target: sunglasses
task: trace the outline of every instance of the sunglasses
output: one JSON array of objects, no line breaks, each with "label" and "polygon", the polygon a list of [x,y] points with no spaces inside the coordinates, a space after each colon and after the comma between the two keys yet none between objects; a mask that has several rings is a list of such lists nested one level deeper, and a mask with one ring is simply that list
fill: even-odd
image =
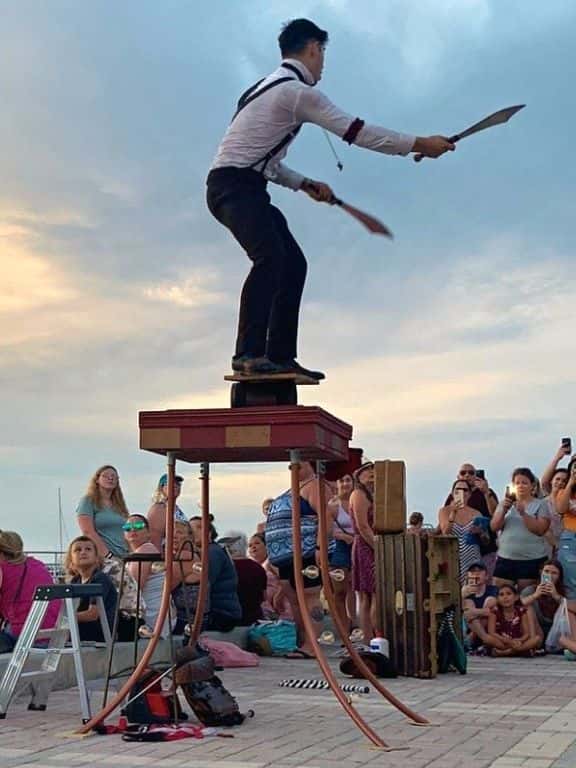
[{"label": "sunglasses", "polygon": [[127,522],[123,524],[122,529],[125,531],[136,531],[145,529],[147,527],[145,521],[136,521],[134,522]]},{"label": "sunglasses", "polygon": [[467,475],[474,476],[475,474],[475,470],[463,470],[459,472],[460,477],[461,476]]}]

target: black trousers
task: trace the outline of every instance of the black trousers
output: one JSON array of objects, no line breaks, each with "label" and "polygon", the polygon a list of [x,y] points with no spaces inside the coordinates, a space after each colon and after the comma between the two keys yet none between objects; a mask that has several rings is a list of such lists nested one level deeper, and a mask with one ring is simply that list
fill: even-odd
[{"label": "black trousers", "polygon": [[297,341],[299,310],[307,269],[305,257],[289,229],[283,214],[271,203],[263,175],[250,169],[227,167],[211,170],[207,182],[207,205],[214,217],[229,230],[245,251],[252,262],[252,267],[245,281],[241,295],[236,346],[236,355],[267,356],[275,362],[297,357]]}]

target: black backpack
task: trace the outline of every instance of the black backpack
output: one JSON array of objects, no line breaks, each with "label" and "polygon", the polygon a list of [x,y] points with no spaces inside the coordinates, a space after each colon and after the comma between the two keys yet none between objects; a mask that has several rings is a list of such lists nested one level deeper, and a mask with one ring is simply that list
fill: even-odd
[{"label": "black backpack", "polygon": [[[224,686],[218,676],[214,675],[206,680],[193,680],[179,685],[189,705],[200,722],[205,726],[212,727],[233,726],[242,724],[247,715],[241,713],[236,700]],[[248,716],[254,714],[249,711]]]}]

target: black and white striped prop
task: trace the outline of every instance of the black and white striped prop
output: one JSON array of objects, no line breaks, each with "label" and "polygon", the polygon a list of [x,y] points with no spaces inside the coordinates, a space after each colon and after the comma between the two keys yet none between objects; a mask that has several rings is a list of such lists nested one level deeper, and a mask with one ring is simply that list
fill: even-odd
[{"label": "black and white striped prop", "polygon": [[[303,679],[284,679],[279,682],[279,686],[282,687],[310,689],[329,689],[329,684],[325,680]],[[369,686],[364,686],[353,684],[346,684],[346,683],[339,686],[344,692],[362,694],[368,694],[370,690]]]}]

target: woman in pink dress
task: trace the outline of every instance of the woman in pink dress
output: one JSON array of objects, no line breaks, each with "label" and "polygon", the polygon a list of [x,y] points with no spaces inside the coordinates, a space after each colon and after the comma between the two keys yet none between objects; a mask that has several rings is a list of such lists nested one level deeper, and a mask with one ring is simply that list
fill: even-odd
[{"label": "woman in pink dress", "polygon": [[359,598],[359,625],[366,643],[374,636],[376,625],[375,575],[373,511],[374,466],[372,462],[366,462],[354,473],[355,489],[350,496],[349,509],[354,525],[354,538],[352,554],[352,580],[353,586]]},{"label": "woman in pink dress", "polygon": [[[21,632],[31,607],[36,587],[52,584],[53,579],[46,565],[32,556],[25,555],[23,551],[23,542],[18,533],[10,531],[0,531],[0,625],[4,622],[3,627],[0,631],[0,653],[8,653],[12,651]],[[51,601],[41,626],[42,629],[54,628],[57,620],[61,601]]]}]

